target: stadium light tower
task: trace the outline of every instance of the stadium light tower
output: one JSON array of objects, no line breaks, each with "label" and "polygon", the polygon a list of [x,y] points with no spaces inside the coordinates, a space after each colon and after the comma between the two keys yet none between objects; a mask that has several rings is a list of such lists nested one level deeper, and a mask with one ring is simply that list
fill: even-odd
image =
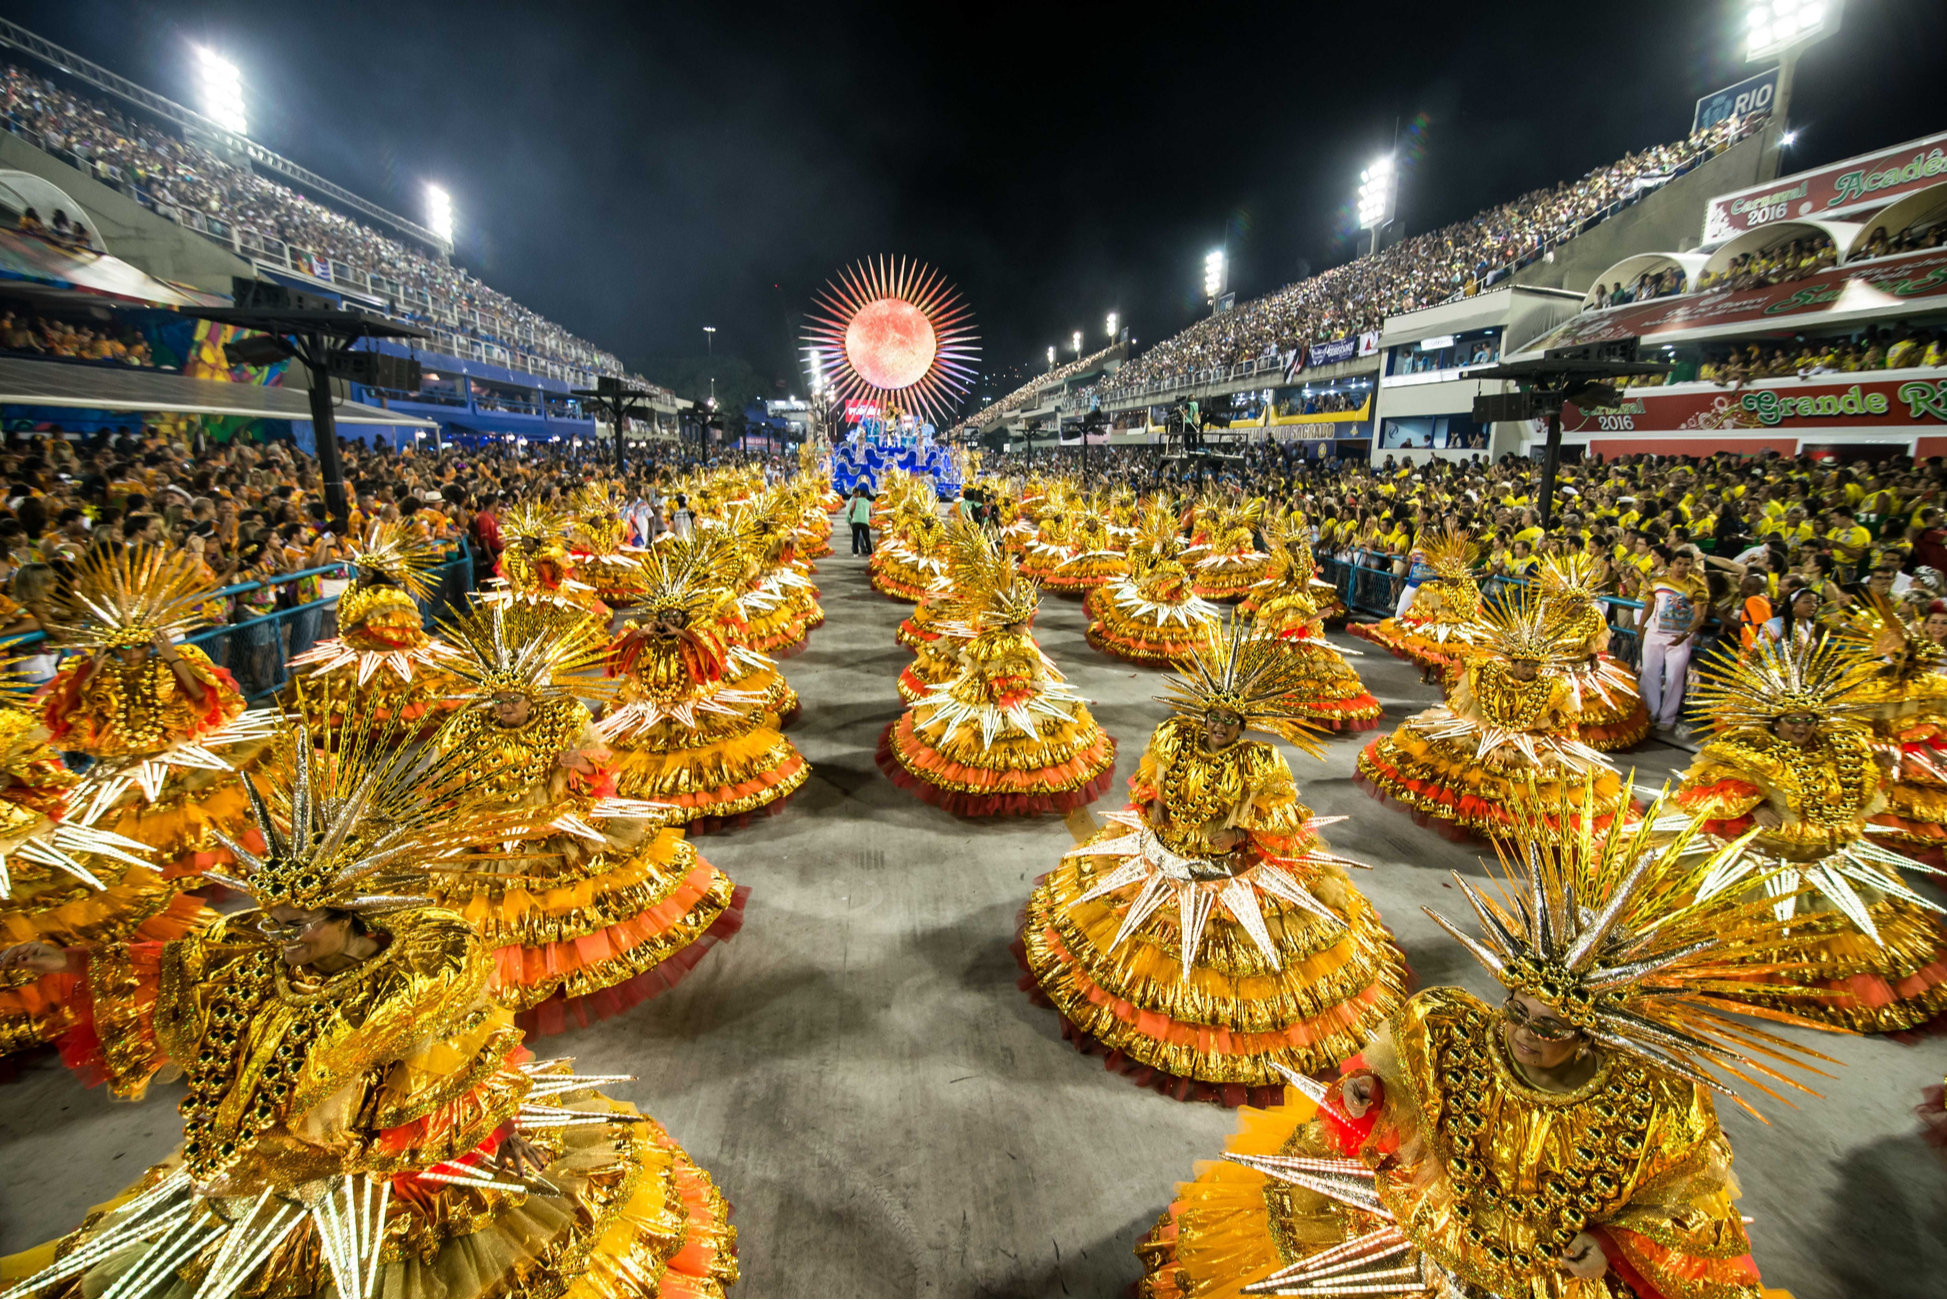
[{"label": "stadium light tower", "polygon": [[1368,255],[1376,254],[1381,229],[1393,220],[1396,210],[1397,188],[1397,174],[1393,156],[1387,155],[1376,160],[1361,173],[1357,199],[1358,228],[1371,232]]},{"label": "stadium light tower", "polygon": [[1119,317],[1117,312],[1111,312],[1107,314],[1106,331],[1109,342],[1113,344],[1118,336]]},{"label": "stadium light tower", "polygon": [[1047,349],[1047,358],[1050,371],[1055,368],[1057,355],[1057,350],[1054,345],[1050,345]]},{"label": "stadium light tower", "polygon": [[207,48],[195,46],[197,82],[203,114],[225,130],[237,136],[247,136],[248,130],[240,73],[236,66]]},{"label": "stadium light tower", "polygon": [[1206,254],[1205,267],[1204,289],[1207,299],[1214,308],[1223,291],[1225,278],[1226,264],[1225,253],[1221,248]]},{"label": "stadium light tower", "polygon": [[450,248],[454,241],[454,214],[450,195],[440,186],[429,184],[425,187],[429,229]]},{"label": "stadium light tower", "polygon": [[1759,164],[1759,179],[1764,182],[1777,177],[1784,147],[1793,78],[1798,58],[1809,46],[1836,33],[1841,23],[1843,0],[1748,0],[1745,9],[1745,60],[1751,62],[1778,59],[1777,83],[1770,116],[1766,125]]},{"label": "stadium light tower", "polygon": [[1082,331],[1077,330],[1072,333],[1071,347],[1078,358],[1081,354],[1083,345],[1083,336]]}]

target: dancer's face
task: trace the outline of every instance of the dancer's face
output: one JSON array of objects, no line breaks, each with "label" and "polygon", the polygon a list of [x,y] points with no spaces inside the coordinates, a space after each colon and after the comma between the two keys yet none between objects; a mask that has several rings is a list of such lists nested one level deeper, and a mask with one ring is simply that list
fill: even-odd
[{"label": "dancer's face", "polygon": [[1547,1003],[1524,993],[1513,993],[1504,1004],[1503,1036],[1511,1054],[1519,1064],[1530,1068],[1555,1069],[1566,1063],[1582,1045],[1584,1035],[1559,1017]]},{"label": "dancer's face", "polygon": [[280,946],[282,960],[291,967],[301,966],[344,953],[351,937],[351,921],[349,916],[323,909],[309,910],[286,904],[279,904],[272,907],[259,922],[259,928]]},{"label": "dancer's face", "polygon": [[1510,661],[1507,674],[1518,681],[1533,681],[1538,675],[1540,665],[1537,661],[1526,659],[1515,659]]},{"label": "dancer's face", "polygon": [[1791,744],[1803,746],[1810,744],[1816,732],[1818,719],[1810,715],[1802,714],[1790,714],[1779,718],[1774,727],[1775,735]]},{"label": "dancer's face", "polygon": [[1226,748],[1237,741],[1242,733],[1242,721],[1233,714],[1214,710],[1205,715],[1205,742],[1208,749],[1213,752]]},{"label": "dancer's face", "polygon": [[531,709],[530,700],[526,695],[515,693],[498,693],[493,697],[492,708],[494,717],[497,723],[504,727],[520,727],[528,721]]}]

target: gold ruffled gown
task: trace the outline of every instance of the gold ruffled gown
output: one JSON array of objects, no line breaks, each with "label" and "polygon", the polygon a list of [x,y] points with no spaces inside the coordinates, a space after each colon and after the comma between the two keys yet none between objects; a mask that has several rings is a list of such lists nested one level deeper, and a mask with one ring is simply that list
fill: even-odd
[{"label": "gold ruffled gown", "polygon": [[[1062,1015],[1065,1035],[1082,1049],[1106,1052],[1109,1065],[1183,1099],[1213,1097],[1230,1105],[1274,1100],[1283,1084],[1279,1066],[1307,1073],[1325,1071],[1356,1050],[1405,996],[1406,966],[1374,909],[1331,856],[1281,754],[1273,745],[1242,739],[1214,755],[1207,750],[1200,721],[1176,716],[1155,729],[1131,786],[1131,805],[1038,882],[1027,902],[1015,951],[1026,973],[1021,983]],[[1213,854],[1205,833],[1215,826],[1242,830],[1248,838],[1232,855]],[[1185,939],[1183,917],[1206,915],[1201,935]]]},{"label": "gold ruffled gown", "polygon": [[1576,690],[1578,737],[1586,746],[1607,752],[1626,749],[1642,740],[1650,730],[1650,718],[1639,692],[1635,674],[1607,653],[1612,634],[1599,604],[1592,600],[1555,596],[1550,604],[1572,629],[1576,643],[1569,652],[1567,671]]},{"label": "gold ruffled gown", "polygon": [[1265,599],[1256,613],[1253,626],[1258,634],[1274,638],[1282,653],[1294,663],[1301,687],[1291,698],[1294,711],[1303,718],[1333,730],[1354,732],[1372,729],[1383,715],[1383,706],[1366,690],[1358,673],[1339,650],[1325,639],[1323,620],[1309,590],[1310,582],[1294,583]]},{"label": "gold ruffled gown", "polygon": [[[377,956],[331,976],[285,966],[250,914],[222,918],[202,933],[168,943],[101,944],[75,969],[40,979],[62,985],[84,1013],[62,1041],[66,1060],[122,1096],[138,1097],[165,1066],[186,1073],[184,1145],[61,1239],[0,1261],[0,1279],[32,1295],[96,1295],[135,1268],[154,1269],[135,1294],[279,1296],[347,1295],[346,1275],[368,1268],[360,1294],[415,1297],[554,1296],[719,1296],[738,1276],[727,1205],[714,1185],[653,1120],[569,1077],[563,1063],[534,1064],[509,1013],[488,998],[495,960],[469,923],[442,908],[410,908],[372,922],[387,944]],[[545,1168],[524,1185],[484,1164],[516,1130],[540,1150]],[[147,1255],[141,1245],[168,1230],[172,1218],[185,1226],[178,1251]],[[114,1235],[127,1227],[135,1235],[117,1248]],[[242,1248],[258,1235],[262,1252]]]},{"label": "gold ruffled gown", "polygon": [[1103,516],[1095,513],[1087,513],[1078,521],[1066,556],[1045,578],[1043,585],[1047,590],[1067,594],[1084,594],[1093,589],[1112,582],[1128,573],[1128,562]]},{"label": "gold ruffled gown", "polygon": [[1093,617],[1086,634],[1090,646],[1127,661],[1150,667],[1167,667],[1196,653],[1219,629],[1223,613],[1217,607],[1194,593],[1188,572],[1176,558],[1167,556],[1151,561],[1138,561],[1131,576],[1111,581],[1090,592],[1086,607]]},{"label": "gold ruffled gown", "polygon": [[1253,542],[1252,529],[1262,517],[1264,502],[1260,499],[1241,509],[1223,509],[1214,514],[1208,529],[1207,540],[1200,549],[1193,547],[1186,557],[1191,559],[1195,593],[1206,600],[1226,602],[1241,600],[1269,569],[1270,557]]},{"label": "gold ruffled gown", "polygon": [[377,709],[380,717],[416,721],[431,730],[443,721],[451,706],[448,699],[456,683],[447,669],[454,653],[449,645],[425,631],[421,612],[410,594],[397,585],[371,583],[360,577],[343,592],[336,609],[340,634],[291,659],[293,704],[318,725],[357,706]]},{"label": "gold ruffled gown", "polygon": [[662,825],[642,809],[613,809],[616,779],[586,707],[575,698],[533,702],[525,722],[503,727],[485,707],[468,708],[438,738],[446,760],[477,772],[468,788],[494,790],[506,805],[548,815],[548,833],[514,845],[489,846],[497,860],[478,869],[431,874],[427,887],[436,902],[462,914],[486,939],[495,967],[490,989],[495,1000],[517,1012],[521,1028],[530,1035],[556,1033],[619,1013],[676,985],[716,943],[739,932],[747,893],[705,860],[678,827]]},{"label": "gold ruffled gown", "polygon": [[1096,724],[1085,703],[1049,665],[1030,633],[999,628],[981,632],[964,645],[959,673],[948,683],[937,686],[901,714],[882,734],[876,757],[880,768],[896,785],[957,815],[971,817],[1066,812],[1098,798],[1113,780],[1115,744]]},{"label": "gold ruffled gown", "polygon": [[[1725,841],[1755,830],[1751,852],[1762,859],[1812,871],[1821,892],[1780,904],[1796,908],[1795,936],[1811,949],[1785,955],[1808,966],[1793,982],[1825,989],[1827,997],[1780,996],[1774,1004],[1804,1018],[1860,1032],[1894,1032],[1916,1028],[1947,1009],[1947,938],[1937,913],[1897,891],[1912,892],[1901,873],[1921,866],[1887,850],[1866,828],[1887,807],[1870,733],[1864,727],[1826,727],[1805,747],[1759,728],[1735,728],[1709,739],[1685,773],[1675,801],[1686,814],[1708,817],[1711,831]],[[1871,936],[1832,899],[1835,891],[1854,897],[1878,936]],[[1762,825],[1753,815],[1763,807],[1776,816],[1777,826]],[[1894,889],[1875,889],[1868,881],[1881,874]]]},{"label": "gold ruffled gown", "polygon": [[[1409,998],[1347,1069],[1370,1069],[1379,1079],[1382,1095],[1361,1121],[1321,1107],[1295,1087],[1268,1111],[1244,1110],[1222,1160],[1202,1167],[1136,1249],[1146,1271],[1137,1293],[1145,1297],[1232,1296],[1281,1272],[1301,1287],[1305,1270],[1347,1273],[1343,1286],[1325,1282],[1317,1294],[1432,1295],[1416,1276],[1442,1271],[1469,1294],[1588,1300],[1641,1295],[1753,1297],[1761,1281],[1739,1211],[1730,1150],[1707,1089],[1625,1054],[1609,1054],[1588,1082],[1570,1094],[1542,1092],[1517,1075],[1502,1047],[1497,1012],[1460,989],[1434,987]],[[1378,1170],[1371,1210],[1355,1208],[1262,1170],[1304,1158]],[[1611,1265],[1605,1277],[1578,1280],[1554,1262],[1568,1241],[1584,1229],[1599,1239]],[[1377,1242],[1395,1225],[1406,1241],[1406,1264],[1368,1244],[1377,1278],[1360,1279],[1357,1242]]]}]

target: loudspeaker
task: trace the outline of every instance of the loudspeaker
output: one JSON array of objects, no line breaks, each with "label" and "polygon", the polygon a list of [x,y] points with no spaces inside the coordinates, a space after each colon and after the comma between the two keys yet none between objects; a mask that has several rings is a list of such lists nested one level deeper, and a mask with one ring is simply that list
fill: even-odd
[{"label": "loudspeaker", "polygon": [[335,311],[340,309],[339,304],[322,296],[297,290],[276,282],[233,277],[233,301],[236,308],[260,311]]},{"label": "loudspeaker", "polygon": [[338,353],[332,359],[330,370],[332,377],[371,387],[409,393],[417,392],[421,386],[423,368],[418,360],[381,352],[358,350]]}]

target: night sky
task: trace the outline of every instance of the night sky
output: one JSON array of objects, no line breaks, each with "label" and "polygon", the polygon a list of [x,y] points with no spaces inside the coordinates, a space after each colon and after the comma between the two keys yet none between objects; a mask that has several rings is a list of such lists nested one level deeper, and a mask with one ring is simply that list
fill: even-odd
[{"label": "night sky", "polygon": [[[991,396],[1009,389],[1078,328],[1097,344],[1111,309],[1147,344],[1178,330],[1200,311],[1203,255],[1227,241],[1240,299],[1349,258],[1349,203],[1361,166],[1407,132],[1400,215],[1414,234],[1686,132],[1697,96],[1750,74],[1736,46],[1740,7],[1726,0],[1655,4],[1080,6],[624,5],[137,3],[114,0],[15,1],[7,15],[123,75],[193,106],[187,45],[201,40],[241,66],[254,138],[375,201],[418,219],[423,181],[441,182],[455,197],[460,260],[484,280],[655,375],[658,358],[702,353],[704,324],[718,326],[715,347],[802,391],[794,322],[838,266],[868,254],[908,254],[943,267],[978,310]],[[1851,0],[1842,31],[1802,61],[1790,117],[1804,132],[1791,165],[1813,165],[1947,127],[1939,70],[1947,7],[1927,0]]]}]

